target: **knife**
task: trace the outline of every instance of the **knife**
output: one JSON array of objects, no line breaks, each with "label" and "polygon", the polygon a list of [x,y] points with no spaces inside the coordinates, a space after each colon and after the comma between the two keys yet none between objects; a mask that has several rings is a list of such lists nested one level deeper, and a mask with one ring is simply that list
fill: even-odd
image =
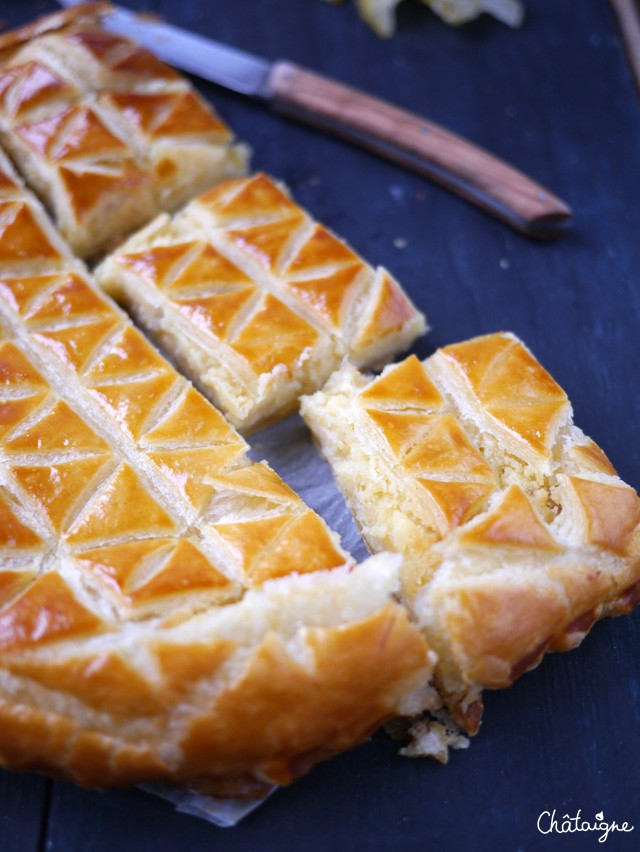
[{"label": "knife", "polygon": [[[100,3],[95,8],[104,14],[103,25],[109,31],[132,38],[145,46],[170,65],[242,94],[252,96],[268,104],[275,112],[337,135],[407,167],[431,179],[530,237],[551,238],[563,233],[572,223],[573,212],[562,200],[524,174],[477,146],[448,130],[404,109],[287,61],[269,62],[253,55],[123,8]],[[81,5],[80,0],[59,0],[60,5],[67,7]]]},{"label": "knife", "polygon": [[611,0],[611,4],[616,15],[633,73],[637,84],[640,89],[640,0]]}]

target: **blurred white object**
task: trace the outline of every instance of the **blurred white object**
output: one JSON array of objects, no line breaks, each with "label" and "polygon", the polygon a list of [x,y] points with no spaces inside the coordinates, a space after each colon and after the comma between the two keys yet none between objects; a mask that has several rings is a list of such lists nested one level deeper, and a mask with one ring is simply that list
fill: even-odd
[{"label": "blurred white object", "polygon": [[[524,8],[520,0],[420,0],[447,22],[456,25],[464,23],[475,18],[484,12],[488,13],[509,26],[516,27],[520,26],[524,19]],[[387,37],[393,35],[395,28],[395,9],[402,0],[355,0],[361,15],[380,36]],[[328,0],[333,3],[341,0]]]}]

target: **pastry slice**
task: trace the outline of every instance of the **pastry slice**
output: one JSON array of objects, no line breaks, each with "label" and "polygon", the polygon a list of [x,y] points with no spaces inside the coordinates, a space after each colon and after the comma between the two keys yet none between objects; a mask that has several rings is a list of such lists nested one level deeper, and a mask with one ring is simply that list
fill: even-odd
[{"label": "pastry slice", "polygon": [[437,679],[442,696],[459,724],[474,733],[481,715],[481,689],[505,687],[538,663],[547,650],[567,650],[579,644],[597,618],[629,612],[640,600],[640,503],[635,491],[619,479],[603,452],[573,424],[571,406],[565,393],[514,335],[500,332],[443,348],[422,363],[413,356],[386,369],[378,378],[365,377],[348,365],[333,376],[323,390],[303,400],[302,413],[330,464],[370,549],[398,551],[404,555],[403,596],[439,656]]},{"label": "pastry slice", "polygon": [[126,306],[144,328],[158,338],[185,371],[227,415],[235,426],[245,431],[281,417],[296,407],[299,396],[317,390],[345,357],[365,367],[386,362],[393,354],[407,347],[425,328],[425,320],[386,269],[373,269],[342,241],[302,210],[280,185],[261,173],[251,177],[230,180],[199,197],[172,218],[163,215],[130,239],[102,263],[95,273],[100,286]]},{"label": "pastry slice", "polygon": [[254,795],[269,784],[287,784],[321,759],[358,743],[389,716],[419,709],[430,698],[425,688],[434,660],[408,614],[393,598],[398,588],[398,557],[387,554],[355,566],[327,525],[264,463],[251,463],[245,443],[223,416],[166,362],[65,251],[39,205],[0,160],[0,766],[44,771],[99,787],[154,781],[180,783],[224,795]]},{"label": "pastry slice", "polygon": [[109,9],[104,3],[90,7],[77,7],[0,37],[0,136],[24,175],[54,213],[59,228],[76,253],[83,257],[93,257],[162,210],[172,210],[223,178],[245,172],[247,147],[234,144],[232,132],[182,77],[136,43],[101,29],[99,16]]}]

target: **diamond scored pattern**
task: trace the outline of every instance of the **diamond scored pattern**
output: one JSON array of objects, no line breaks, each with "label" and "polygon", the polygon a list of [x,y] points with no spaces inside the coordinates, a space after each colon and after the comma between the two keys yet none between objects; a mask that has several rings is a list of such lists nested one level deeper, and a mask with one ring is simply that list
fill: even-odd
[{"label": "diamond scored pattern", "polygon": [[[31,529],[17,517],[6,496],[0,493],[0,548],[15,548],[22,551],[40,547],[43,540]],[[7,590],[12,573],[7,575],[3,574],[2,586],[5,594],[12,589]]]},{"label": "diamond scored pattern", "polygon": [[624,553],[635,530],[640,522],[640,501],[635,491],[624,484],[609,484],[590,480],[586,478],[574,476],[569,478],[571,486],[580,502],[585,519],[589,540],[597,545],[618,553]]},{"label": "diamond scored pattern", "polygon": [[[0,152],[0,196],[16,203],[4,221],[9,231],[0,250],[0,760],[11,768],[37,767],[94,786],[192,778],[289,781],[316,756],[356,743],[393,710],[431,668],[428,650],[400,607],[385,594],[393,563],[380,560],[372,599],[345,601],[335,590],[357,591],[360,579],[343,570],[327,577],[328,570],[351,563],[321,520],[265,465],[250,464],[243,439],[151,347],[117,308],[100,295],[79,263],[58,248],[42,212],[4,166]],[[24,64],[32,54],[50,58],[52,67],[72,67],[93,91],[85,103],[59,103],[60,121],[46,112],[58,96],[43,90],[20,113],[21,127],[45,122],[32,137],[42,156],[19,139],[5,110],[0,123],[17,159],[27,160],[35,182],[51,188],[54,207],[84,254],[101,250],[91,239],[91,224],[108,241],[106,223],[127,229],[132,221],[118,214],[128,205],[147,217],[139,175],[165,175],[154,187],[162,196],[184,160],[191,192],[201,169],[207,180],[241,169],[242,152],[201,142],[221,128],[207,131],[184,82],[146,53],[122,39],[73,32],[73,25],[12,51],[11,61]],[[203,288],[184,264],[172,272],[178,299],[193,310],[195,301],[250,290],[248,302],[230,307],[228,321],[215,327],[227,340],[249,346],[241,331],[257,316],[263,348],[272,346],[266,318],[279,296],[263,291],[245,275]],[[159,139],[120,173],[122,196],[108,189],[128,153],[116,141],[132,134],[133,114],[114,116],[114,99],[93,94],[102,74],[122,94],[158,95],[162,76],[177,97],[156,100],[158,111],[135,131]],[[278,737],[264,737],[248,751],[231,731],[247,719],[273,716],[278,720]],[[301,349],[297,328],[307,322],[281,303],[286,347]],[[246,589],[294,572],[322,571],[316,582],[273,583],[241,600]],[[91,136],[110,156],[96,164],[82,153]],[[24,240],[31,212],[42,242]],[[366,674],[355,696],[343,689]],[[2,250],[8,248],[18,256],[3,261]],[[247,545],[251,538],[263,545],[256,551]],[[66,11],[55,20],[74,20]]]},{"label": "diamond scored pattern", "polygon": [[157,80],[175,81],[184,86],[184,81],[177,72],[163,63],[154,55],[136,43],[124,37],[112,34],[96,29],[87,28],[64,33],[61,46],[64,50],[73,45],[80,48],[79,58],[85,62],[89,61],[94,67],[88,67],[87,71],[101,77],[109,75],[109,87],[117,91],[121,89],[128,90],[132,85],[144,87],[149,84],[155,84]]},{"label": "diamond scored pattern", "polygon": [[[313,220],[263,173],[250,178],[236,180],[197,199],[192,205],[196,217],[203,216],[205,230],[218,232],[219,241],[226,241],[270,275],[270,285],[276,293],[286,294],[303,312],[341,339],[347,350],[357,358],[376,335],[378,341],[396,332],[417,316],[416,312],[403,292],[386,273],[375,273],[356,253],[324,227]],[[395,300],[394,319],[390,319],[388,305]],[[352,309],[358,301],[358,316],[352,316]]]},{"label": "diamond scored pattern", "polygon": [[17,437],[5,442],[4,447],[7,452],[41,453],[76,452],[106,452],[109,448],[108,444],[101,438],[63,401],[58,401],[51,410],[37,422],[21,431]]},{"label": "diamond scored pattern", "polygon": [[28,278],[4,280],[1,286],[13,293],[14,301],[18,305],[20,293],[31,291],[38,296],[26,302],[22,300],[22,314],[39,342],[74,370],[80,370],[99,347],[107,335],[116,328],[121,320],[115,313],[107,301],[93,290],[79,274],[72,272],[55,276],[47,275]]},{"label": "diamond scored pattern", "polygon": [[[250,428],[258,421],[281,416],[295,406],[297,396],[315,390],[348,352],[359,362],[366,362],[373,347],[383,359],[398,347],[398,336],[419,333],[422,320],[397,284],[382,269],[375,272],[348,246],[315,221],[264,173],[249,178],[230,180],[199,197],[169,223],[161,224],[157,239],[153,229],[134,238],[100,267],[97,277],[106,288],[124,294],[134,309],[140,301],[162,306],[169,324],[180,325],[180,333],[172,333],[170,343],[180,360],[194,370],[194,377],[210,386],[214,400],[222,399],[229,417],[240,427]],[[200,344],[200,358],[193,360],[186,341],[190,325]],[[224,378],[219,377],[219,361],[230,365]],[[185,233],[203,235],[200,241],[186,241]],[[236,403],[235,396],[249,402]]]},{"label": "diamond scored pattern", "polygon": [[[234,287],[245,287],[255,285],[251,278],[212,246],[205,242],[188,244],[193,253],[177,272],[173,279],[165,279],[162,283],[172,292],[184,294],[189,293],[203,293],[210,289],[214,293],[221,289],[228,287],[232,291]],[[162,258],[163,254],[181,249],[181,246],[168,246],[148,253],[152,260],[155,256]],[[184,260],[184,251],[181,256]]]},{"label": "diamond scored pattern", "polygon": [[244,457],[246,449],[243,444],[234,442],[211,447],[162,450],[147,452],[148,457],[153,461],[166,477],[172,481],[176,489],[199,511],[205,506],[213,492],[208,480],[212,471],[223,471],[235,467]]},{"label": "diamond scored pattern", "polygon": [[[422,364],[413,356],[370,380],[346,364],[330,381],[325,389],[304,402],[303,415],[320,442],[371,549],[391,546],[405,557],[403,591],[439,654],[435,681],[457,724],[475,734],[481,715],[480,689],[506,687],[539,662],[546,652],[576,648],[599,617],[627,613],[637,604],[640,579],[640,501],[634,490],[619,479],[604,453],[573,424],[567,396],[514,335],[499,332],[440,349]],[[419,486],[430,496],[431,505],[420,499]]]},{"label": "diamond scored pattern", "polygon": [[301,213],[286,218],[240,229],[225,229],[225,236],[230,242],[247,255],[261,267],[268,272],[276,274],[282,269],[289,248],[295,237],[297,228],[305,224],[305,218]]},{"label": "diamond scored pattern", "polygon": [[271,373],[276,370],[286,370],[288,375],[295,375],[310,353],[315,349],[321,338],[320,333],[315,331],[307,322],[271,293],[266,293],[259,301],[250,321],[246,322],[233,341],[233,349],[249,362],[258,375]]},{"label": "diamond scored pattern", "polygon": [[55,640],[88,636],[102,631],[105,626],[95,614],[78,602],[68,585],[56,571],[50,571],[37,578],[22,594],[0,613],[0,648],[3,652],[23,646],[34,646]]},{"label": "diamond scored pattern", "polygon": [[[343,565],[346,559],[319,518],[265,465],[252,465],[246,457],[246,445],[221,414],[179,376],[122,314],[79,273],[69,269],[48,274],[0,278],[1,310],[33,343],[42,360],[62,371],[72,396],[62,400],[22,344],[0,336],[0,451],[8,489],[0,491],[0,553],[10,554],[0,569],[0,648],[9,652],[110,630],[111,621],[165,616],[180,607],[221,605],[239,599],[243,589],[235,576],[251,586],[292,571],[312,571]],[[211,294],[192,268],[202,254],[206,268],[224,268],[228,275],[222,291],[245,286],[246,275],[208,249],[187,246],[187,264],[181,251],[165,263],[166,286]],[[39,218],[32,218],[42,263],[51,267],[44,230],[38,235]],[[33,209],[31,198],[17,186],[16,213]],[[194,521],[203,516],[198,539],[186,532],[184,517]],[[123,678],[117,659],[105,666],[104,677]],[[129,450],[127,458],[109,436],[115,426]],[[47,669],[34,663],[28,675],[45,682]],[[172,499],[149,480],[148,469],[176,496]],[[86,588],[102,596],[112,609],[97,608]],[[42,571],[42,560],[54,547],[57,552]],[[249,553],[246,542],[252,538],[259,546]],[[73,693],[72,677],[64,688]],[[27,518],[39,518],[34,529]]]},{"label": "diamond scored pattern", "polygon": [[[91,572],[111,592],[122,611],[129,606],[137,615],[155,611],[160,601],[205,593],[209,602],[223,603],[238,597],[238,587],[216,568],[192,541],[175,537],[178,530],[166,511],[152,498],[136,473],[125,463],[112,474],[114,455],[103,451],[107,445],[61,400],[36,421],[3,445],[4,452],[39,459],[40,464],[12,466],[12,474],[29,499],[36,501],[59,534],[66,530],[78,502],[88,507],[76,518],[66,536],[82,568]],[[317,570],[344,564],[344,556],[337,550],[320,520],[269,470],[259,465],[257,477],[252,466],[239,471],[229,489],[225,489],[224,476],[203,487],[209,493],[231,491],[236,499],[249,499],[253,514],[276,508],[282,512],[275,525],[284,532],[276,536],[271,518],[239,524],[237,530],[225,529],[225,541],[236,551],[257,533],[268,552],[255,566],[255,553],[240,562],[245,563],[250,584],[290,571],[300,557],[300,570]],[[196,475],[206,480],[206,474],[243,460],[245,445],[222,418],[190,387],[176,406],[149,434],[146,442],[153,445],[176,444],[176,436],[185,434],[184,423],[195,414],[195,438],[221,440],[218,449],[202,448],[212,461],[216,453],[228,456],[222,464],[207,464]],[[21,642],[34,643],[85,630],[92,625],[98,630],[98,620],[78,603],[69,605],[74,614],[70,624],[59,624],[55,617],[54,597],[66,606],[73,594],[58,575],[55,581],[47,581],[44,603],[53,612],[41,638],[33,624],[32,608],[43,605],[41,585],[35,584],[0,614],[0,645],[11,647],[10,632],[20,629]],[[19,390],[39,388],[44,382],[39,374],[13,344],[5,341],[4,375],[16,375]],[[0,502],[4,544],[17,544],[22,551],[40,545],[40,537],[23,525],[6,502]],[[122,347],[106,355],[93,369],[102,375],[106,368],[128,370]],[[13,572],[0,583],[5,601],[28,582],[21,572]],[[87,550],[87,546],[114,536],[131,540]],[[61,451],[74,456],[70,462],[47,463],[47,453],[58,459]],[[139,529],[165,537],[135,541]],[[150,558],[158,556],[162,557],[144,574]],[[132,569],[144,575],[138,581],[130,576]],[[173,450],[175,456],[199,450]],[[306,547],[300,547],[299,534],[306,538]],[[111,475],[105,488],[103,471]],[[185,464],[186,481],[192,470]],[[168,450],[163,454],[170,460],[173,451]],[[164,453],[150,452],[151,459]],[[96,498],[85,496],[94,489]]]},{"label": "diamond scored pattern", "polygon": [[192,387],[188,386],[176,405],[166,417],[144,435],[142,445],[157,448],[183,447],[186,437],[189,446],[232,445],[241,450],[246,450],[246,444],[229,425],[222,415],[215,409],[198,393]]},{"label": "diamond scored pattern", "polygon": [[153,286],[164,292],[169,306],[211,340],[213,345],[223,341],[248,364],[257,377],[280,365],[293,372],[297,363],[306,351],[313,348],[321,338],[320,333],[273,294],[264,291],[243,271],[211,244],[190,242],[176,245],[163,246],[123,256],[120,260],[122,266],[138,274]]},{"label": "diamond scored pattern", "polygon": [[61,115],[63,131],[51,139],[47,151],[53,162],[69,161],[81,156],[85,156],[87,151],[100,152],[100,159],[104,159],[110,162],[126,153],[127,147],[119,137],[109,130],[92,109],[85,107],[77,107]]},{"label": "diamond scored pattern", "polygon": [[568,414],[570,407],[566,394],[520,342],[506,335],[493,335],[489,337],[447,347],[441,350],[442,354],[464,377],[485,412],[524,442],[538,455],[549,458],[559,424]]},{"label": "diamond scored pattern", "polygon": [[226,241],[266,272],[270,273],[274,290],[285,294],[329,330],[341,336],[345,335],[348,307],[365,288],[365,279],[372,277],[372,271],[351,249],[322,226],[316,223],[263,173],[251,178],[229,182],[228,189],[214,190],[194,202],[194,209],[206,215],[211,227]]},{"label": "diamond scored pattern", "polygon": [[298,206],[284,191],[265,176],[261,174],[247,180],[232,181],[215,188],[202,195],[199,200],[200,206],[214,214],[218,223],[224,228],[231,227],[240,222],[244,222],[248,225],[256,224],[256,219],[260,222],[269,222],[288,218],[299,212]]},{"label": "diamond scored pattern", "polygon": [[[155,420],[157,412],[182,386],[177,375],[137,331],[123,321],[107,300],[98,294],[80,277],[74,274],[69,276],[49,277],[49,292],[25,312],[26,320],[38,330],[33,336],[49,347],[52,339],[68,341],[62,351],[54,349],[67,366],[80,369],[89,361],[84,380],[89,392],[127,435],[136,440],[144,434],[146,424]],[[186,406],[180,418],[176,412],[156,427],[158,451],[148,454],[198,509],[202,506],[212,489],[201,484],[205,469],[224,470],[244,454],[245,443],[235,437],[227,423],[190,388],[183,400]],[[202,424],[202,438],[222,446],[193,449],[188,439],[186,447],[177,447],[174,439],[166,451],[161,451],[163,426],[170,434],[183,436],[192,432],[192,419],[195,415]],[[91,362],[91,356],[98,351],[103,352],[97,360]],[[55,330],[45,331],[48,322],[54,325]],[[105,351],[104,340],[108,334],[110,338]]]},{"label": "diamond scored pattern", "polygon": [[551,534],[548,528],[538,516],[527,497],[519,486],[513,485],[505,493],[497,506],[483,517],[481,521],[470,528],[460,536],[460,545],[465,546],[479,545],[488,547],[501,546],[561,552],[562,548]]},{"label": "diamond scored pattern", "polygon": [[[215,477],[216,495],[211,503],[214,522],[210,528],[228,549],[245,583],[250,586],[259,585],[263,581],[288,574],[292,562],[300,574],[344,565],[344,555],[328,534],[326,527],[314,512],[306,508],[297,496],[286,487],[272,471],[263,464],[244,471],[233,471],[225,475]],[[230,514],[245,516],[243,520],[230,523],[224,521],[225,509]]]},{"label": "diamond scored pattern", "polygon": [[377,431],[383,435],[386,443],[401,469],[425,490],[440,536],[466,521],[483,507],[496,486],[494,473],[483,457],[475,448],[454,416],[446,410],[444,400],[427,375],[422,365],[414,355],[400,364],[388,369],[359,395],[360,403]]},{"label": "diamond scored pattern", "polygon": [[42,376],[11,341],[1,341],[0,346],[0,441],[9,437],[24,419],[28,418],[46,399],[48,392],[48,385]]},{"label": "diamond scored pattern", "polygon": [[112,94],[106,96],[106,101],[122,114],[131,124],[135,128],[149,140],[157,140],[173,136],[185,136],[192,134],[196,136],[209,137],[217,141],[229,140],[230,136],[229,130],[191,90],[157,94]]},{"label": "diamond scored pattern", "polygon": [[91,395],[118,423],[124,432],[136,440],[144,433],[145,426],[175,388],[178,377],[168,364],[162,359],[138,331],[127,325],[123,333],[111,342],[108,349],[91,368],[85,379]]},{"label": "diamond scored pattern", "polygon": [[216,179],[217,173],[234,174],[241,170],[243,157],[232,148],[232,134],[218,116],[199,98],[183,78],[135,43],[86,25],[55,33],[43,33],[14,53],[0,70],[0,124],[7,134],[15,158],[26,173],[38,175],[34,183],[55,212],[61,229],[78,254],[86,257],[94,255],[125,233],[153,217],[158,210],[180,204]]},{"label": "diamond scored pattern", "polygon": [[41,512],[45,515],[56,534],[63,534],[77,507],[82,505],[87,495],[91,494],[107,463],[111,460],[110,456],[100,455],[95,457],[81,458],[70,461],[52,462],[45,458],[41,459],[41,464],[29,464],[11,465],[10,470],[16,481]]},{"label": "diamond scored pattern", "polygon": [[82,552],[78,559],[84,567],[92,572],[107,586],[111,588],[119,601],[125,601],[131,606],[141,607],[157,605],[157,600],[171,596],[180,596],[205,592],[212,596],[216,603],[221,603],[238,594],[236,585],[216,569],[197,546],[187,539],[161,538],[110,546]]},{"label": "diamond scored pattern", "polygon": [[[89,56],[101,63],[105,62],[112,65],[113,63],[120,54],[123,45],[130,45],[133,50],[133,43],[120,36],[101,31],[86,30],[75,31],[73,31],[66,35],[66,42],[71,45],[77,44],[87,51]],[[111,55],[111,62],[108,61]]]},{"label": "diamond scored pattern", "polygon": [[[119,198],[123,198],[123,192],[135,193],[145,213],[150,210],[148,196],[150,180],[141,165],[135,161],[127,144],[109,128],[93,106],[74,105],[49,117],[15,126],[15,133],[26,146],[51,169],[53,185],[61,188],[73,213],[74,221],[79,222],[90,214],[94,215]],[[50,194],[46,200],[56,209],[55,196]],[[59,210],[58,215],[64,224],[63,211]],[[73,236],[64,229],[66,238]]]},{"label": "diamond scored pattern", "polygon": [[53,101],[60,99],[64,102],[76,98],[80,91],[69,80],[64,79],[45,64],[35,61],[28,61],[22,65],[0,69],[0,109],[13,119],[19,119],[26,114]]},{"label": "diamond scored pattern", "polygon": [[[109,446],[63,400],[57,400],[48,390],[48,383],[19,347],[7,340],[0,344],[0,375],[4,389],[0,409],[9,406],[14,417],[4,417],[0,434],[0,448],[12,495],[0,494],[0,548],[8,548],[10,560],[29,560],[30,569],[0,570],[0,648],[5,651],[98,632],[103,629],[103,620],[81,603],[63,577],[54,570],[37,576],[41,558],[50,548],[41,535],[26,525],[22,518],[39,517],[41,526],[50,527],[46,537],[60,538],[84,499],[92,493],[104,473],[113,466],[113,458]],[[13,394],[21,396],[11,401]]]},{"label": "diamond scored pattern", "polygon": [[[403,468],[437,500],[452,529],[473,518],[499,486],[485,458],[476,450],[457,419],[447,411],[447,405],[418,359],[412,356],[382,374],[357,395],[361,404]],[[543,458],[552,457],[560,420],[570,415],[570,406],[565,392],[514,335],[496,333],[440,349],[435,358],[441,358],[464,378],[475,399],[474,406],[494,417]],[[563,462],[556,460],[556,472],[563,494],[552,499],[565,500],[582,516],[573,533],[583,543],[623,555],[640,520],[640,502],[634,490],[620,481],[604,453],[591,440],[583,438],[562,451]],[[538,494],[536,506],[522,486],[506,484],[498,502],[476,522],[471,523],[455,540],[460,548],[502,547],[554,552],[567,550],[556,538],[553,525],[538,513],[544,508]],[[565,516],[559,512],[560,527]]]},{"label": "diamond scored pattern", "polygon": [[43,231],[32,208],[17,201],[5,201],[0,203],[0,262],[4,265],[24,261],[29,261],[35,257],[52,262],[62,259],[60,253]]}]

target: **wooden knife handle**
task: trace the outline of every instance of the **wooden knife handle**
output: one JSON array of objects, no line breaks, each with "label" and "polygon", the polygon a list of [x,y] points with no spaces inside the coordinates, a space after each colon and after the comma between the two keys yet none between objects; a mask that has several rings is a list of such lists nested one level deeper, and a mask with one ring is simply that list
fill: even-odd
[{"label": "wooden knife handle", "polygon": [[423,174],[531,237],[545,238],[557,236],[572,223],[572,211],[563,201],[522,173],[480,148],[438,125],[384,101],[287,62],[274,63],[267,85],[268,95],[274,109],[283,114],[326,129]]}]

